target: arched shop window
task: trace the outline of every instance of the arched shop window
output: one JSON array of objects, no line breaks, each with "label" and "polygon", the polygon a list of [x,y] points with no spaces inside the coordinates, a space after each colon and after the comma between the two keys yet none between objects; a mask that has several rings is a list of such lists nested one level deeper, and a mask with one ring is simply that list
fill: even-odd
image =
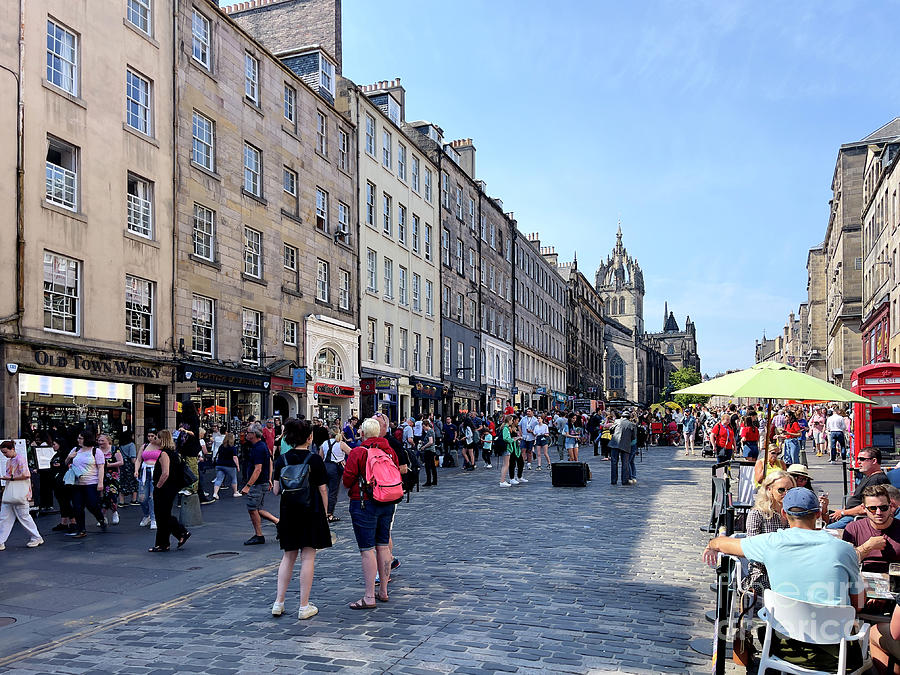
[{"label": "arched shop window", "polygon": [[315,361],[315,372],[318,377],[337,380],[342,380],[344,377],[343,365],[340,359],[334,350],[327,348],[323,348],[317,355]]}]

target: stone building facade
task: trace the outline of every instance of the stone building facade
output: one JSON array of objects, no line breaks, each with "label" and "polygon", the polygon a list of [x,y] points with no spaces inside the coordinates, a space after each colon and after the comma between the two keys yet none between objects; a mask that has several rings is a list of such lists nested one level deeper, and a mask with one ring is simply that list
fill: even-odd
[{"label": "stone building facade", "polygon": [[0,146],[4,180],[0,185],[0,286],[0,356],[6,369],[0,381],[3,413],[0,417],[0,437],[17,437],[29,429],[44,430],[55,424],[69,427],[92,423],[118,440],[173,421],[172,355],[174,351],[171,262],[173,258],[172,120],[172,4],[165,0],[146,6],[120,3],[100,13],[85,4],[36,0],[26,3],[4,2],[0,8]]},{"label": "stone building facade", "polygon": [[869,145],[892,142],[900,136],[900,117],[857,142],[842,145],[839,150],[833,175],[831,208],[824,242],[826,287],[826,324],[828,332],[826,351],[826,374],[828,381],[848,388],[851,373],[862,364],[863,272],[862,224],[861,219],[864,203],[864,176]]},{"label": "stone building facade", "polygon": [[826,313],[826,300],[827,280],[825,272],[826,261],[824,243],[809,249],[807,260],[807,300],[806,324],[807,346],[805,357],[802,363],[802,371],[808,374],[821,379],[827,379],[826,372],[826,355],[828,339]]},{"label": "stone building facade", "polygon": [[898,245],[900,237],[896,232],[897,196],[900,185],[900,128],[897,128],[898,137],[893,142],[873,143],[868,146],[864,172],[862,226],[863,278],[862,365],[882,362],[897,362],[897,333],[898,271]]},{"label": "stone building facade", "polygon": [[231,18],[249,34],[260,40],[270,52],[279,55],[294,51],[300,48],[322,47],[326,53],[335,57],[338,75],[342,73],[342,13],[341,0],[254,0],[232,4],[224,8]]},{"label": "stone building facade", "polygon": [[412,414],[434,412],[442,396],[440,368],[440,283],[436,237],[439,225],[438,202],[434,187],[439,170],[407,135],[409,128],[403,128],[405,93],[398,79],[360,86],[341,77],[338,89],[338,107],[359,130],[360,140],[357,145],[359,240],[362,272],[360,277],[361,377],[370,381],[359,410],[363,416],[380,409],[396,422]]},{"label": "stone building facade", "polygon": [[[617,371],[614,383],[617,389],[605,388],[605,358],[607,351],[604,328],[603,301],[590,281],[580,272],[575,258],[571,263],[558,263],[558,270],[567,287],[566,338],[567,394],[576,398],[598,399],[604,397],[604,389],[611,399],[625,391],[625,373]],[[548,257],[555,258],[556,253],[550,253]]]},{"label": "stone building facade", "polygon": [[[177,50],[176,115],[176,150],[178,253],[176,268],[176,338],[181,359],[179,378],[198,387],[191,395],[204,413],[223,421],[272,414],[346,418],[359,408],[358,371],[358,227],[355,185],[356,129],[334,106],[336,57],[321,48],[313,50],[321,67],[314,85],[265,48],[267,35],[251,36],[213,1],[178,3],[179,34],[185,36]],[[296,55],[303,45],[292,45],[286,55]]]},{"label": "stone building facade", "polygon": [[[440,409],[444,414],[483,409],[485,392],[480,366],[481,334],[478,322],[480,314],[479,303],[481,291],[476,271],[479,267],[479,240],[477,236],[479,191],[462,166],[463,157],[452,145],[444,142],[442,128],[427,121],[408,122],[409,136],[438,169],[435,184],[429,188],[439,201],[440,227],[436,229],[440,274],[441,342],[441,371],[444,388]],[[474,171],[474,148],[472,148],[472,167]]]},{"label": "stone building facade", "polygon": [[566,328],[567,300],[566,283],[560,275],[555,264],[550,264],[543,254],[553,251],[550,247],[542,248],[539,233],[522,234],[515,230],[513,283],[515,306],[515,365],[517,394],[514,398],[519,407],[548,410],[560,404],[567,391],[566,382]]},{"label": "stone building facade", "polygon": [[[478,226],[473,235],[476,262],[474,272],[479,284],[479,321],[481,345],[480,370],[485,390],[484,410],[491,413],[504,409],[511,404],[515,384],[513,290],[513,250],[517,223],[511,214],[505,213],[501,200],[488,196],[485,181],[477,181],[479,196],[476,215]],[[475,179],[475,150],[470,138],[456,143],[455,148],[461,155],[469,177]]]}]

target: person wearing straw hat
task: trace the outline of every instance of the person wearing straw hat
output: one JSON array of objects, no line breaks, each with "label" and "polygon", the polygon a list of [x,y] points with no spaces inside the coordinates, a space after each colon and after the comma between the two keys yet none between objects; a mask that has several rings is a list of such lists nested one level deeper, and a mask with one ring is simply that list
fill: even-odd
[{"label": "person wearing straw hat", "polygon": [[786,470],[789,475],[794,478],[795,482],[798,487],[805,487],[815,492],[812,486],[812,479],[808,472],[808,468],[804,465],[799,463],[795,463],[788,466]]}]

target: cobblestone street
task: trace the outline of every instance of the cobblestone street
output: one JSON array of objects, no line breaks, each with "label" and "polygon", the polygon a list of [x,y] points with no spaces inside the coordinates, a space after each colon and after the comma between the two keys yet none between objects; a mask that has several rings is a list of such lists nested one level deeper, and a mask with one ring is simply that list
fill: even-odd
[{"label": "cobblestone street", "polygon": [[[183,551],[153,557],[145,553],[149,534],[134,527],[138,509],[125,509],[121,524],[109,534],[73,543],[53,533],[39,550],[25,549],[21,531],[14,533],[4,557],[2,614],[19,615],[18,623],[1,629],[3,666],[11,673],[199,673],[331,671],[419,673],[426,672],[670,672],[709,672],[709,659],[689,649],[689,641],[713,633],[704,616],[715,600],[708,586],[715,577],[698,559],[706,536],[697,529],[709,512],[709,460],[676,458],[672,448],[652,448],[638,464],[639,486],[610,487],[607,463],[590,456],[594,480],[586,489],[551,488],[549,471],[526,473],[530,483],[504,490],[496,485],[497,471],[442,470],[439,488],[424,489],[399,508],[394,526],[395,554],[403,562],[393,576],[390,602],[367,612],[352,612],[346,605],[360,596],[361,572],[344,500],[335,529],[339,544],[319,554],[311,601],[321,610],[311,621],[297,622],[297,587],[294,581],[283,618],[270,617],[279,552],[272,535],[265,547],[242,547],[249,523],[238,499],[204,507],[206,521]],[[102,595],[116,589],[98,610],[89,608],[92,587]],[[205,557],[216,550],[238,552],[225,562]],[[49,583],[71,582],[49,590],[34,578],[53,576]],[[64,613],[57,612],[49,593],[66,607]]]}]

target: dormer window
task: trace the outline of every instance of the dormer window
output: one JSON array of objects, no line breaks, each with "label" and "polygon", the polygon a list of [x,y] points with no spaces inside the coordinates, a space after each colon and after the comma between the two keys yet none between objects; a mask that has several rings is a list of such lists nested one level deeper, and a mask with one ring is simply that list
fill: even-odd
[{"label": "dormer window", "polygon": [[400,122],[400,105],[392,96],[388,96],[387,99],[388,102],[387,107],[387,112],[389,119],[399,126]]},{"label": "dormer window", "polygon": [[333,96],[335,95],[335,65],[330,61],[320,51],[319,56],[319,65],[320,87],[328,92]]}]

